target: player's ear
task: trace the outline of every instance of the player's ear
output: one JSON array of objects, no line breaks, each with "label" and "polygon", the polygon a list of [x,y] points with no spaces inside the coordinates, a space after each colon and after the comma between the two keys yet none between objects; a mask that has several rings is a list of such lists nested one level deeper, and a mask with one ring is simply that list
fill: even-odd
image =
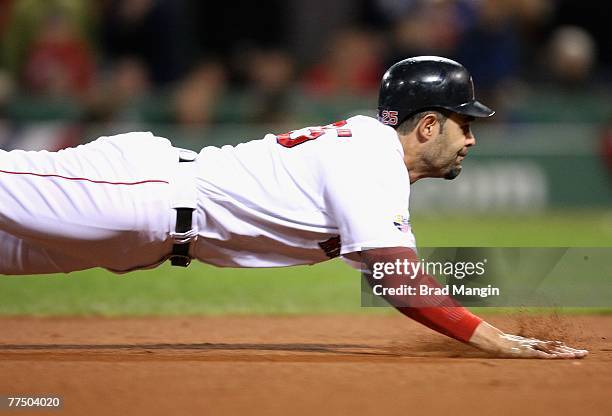
[{"label": "player's ear", "polygon": [[438,123],[439,121],[435,114],[429,113],[422,117],[419,121],[417,125],[417,136],[420,141],[424,142],[433,139],[436,135],[439,129]]}]

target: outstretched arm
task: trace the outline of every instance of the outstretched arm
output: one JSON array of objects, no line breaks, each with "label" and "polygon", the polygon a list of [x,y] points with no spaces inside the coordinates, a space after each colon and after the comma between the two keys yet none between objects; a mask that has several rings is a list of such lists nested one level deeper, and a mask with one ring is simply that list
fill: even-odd
[{"label": "outstretched arm", "polygon": [[[545,341],[508,334],[501,331],[470,312],[448,295],[419,295],[419,289],[422,285],[432,288],[441,288],[440,284],[432,277],[421,272],[412,278],[408,275],[386,274],[376,280],[369,274],[369,285],[377,284],[387,289],[397,289],[410,286],[415,288],[417,294],[410,296],[393,294],[392,290],[388,291],[383,297],[401,313],[440,333],[469,344],[479,349],[500,357],[527,358],[581,358],[587,355],[587,351],[571,348],[558,341]],[[360,253],[360,260],[372,271],[376,263],[395,263],[399,261],[418,262],[416,254],[412,249],[403,247],[366,250]]]}]

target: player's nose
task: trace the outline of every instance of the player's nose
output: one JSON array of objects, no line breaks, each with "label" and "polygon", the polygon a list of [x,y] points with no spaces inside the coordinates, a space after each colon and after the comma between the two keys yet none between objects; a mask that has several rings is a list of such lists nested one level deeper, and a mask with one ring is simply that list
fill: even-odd
[{"label": "player's nose", "polygon": [[469,131],[466,136],[466,141],[465,143],[466,147],[471,147],[476,145],[476,139],[474,135],[471,131]]}]

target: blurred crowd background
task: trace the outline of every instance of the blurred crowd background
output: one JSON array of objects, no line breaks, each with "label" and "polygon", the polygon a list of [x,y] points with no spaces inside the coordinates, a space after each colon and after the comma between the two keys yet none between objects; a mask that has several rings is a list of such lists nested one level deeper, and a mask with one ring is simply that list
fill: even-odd
[{"label": "blurred crowd background", "polygon": [[[281,131],[308,125],[321,125],[357,113],[374,114],[380,77],[390,64],[412,55],[440,55],[456,59],[471,71],[481,100],[498,111],[491,123],[508,126],[530,123],[571,123],[595,126],[600,154],[612,170],[612,7],[607,1],[591,0],[277,0],[263,1],[235,0],[230,3],[196,0],[0,0],[0,148],[56,149],[95,138],[97,134],[139,129],[167,132],[167,137],[197,149],[209,143],[250,139],[264,131]],[[250,127],[244,130],[218,128],[237,125]]]}]

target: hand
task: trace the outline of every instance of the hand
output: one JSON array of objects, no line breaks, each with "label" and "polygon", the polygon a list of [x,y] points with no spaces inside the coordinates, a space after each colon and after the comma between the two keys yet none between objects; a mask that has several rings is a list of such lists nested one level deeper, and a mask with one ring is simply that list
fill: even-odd
[{"label": "hand", "polygon": [[500,344],[502,347],[500,353],[507,357],[516,358],[543,358],[548,359],[563,358],[567,359],[578,358],[583,358],[588,354],[588,350],[575,349],[567,346],[559,341],[546,341],[533,338],[526,338],[521,336],[506,334],[502,334]]},{"label": "hand", "polygon": [[469,341],[469,344],[499,357],[518,358],[570,359],[583,358],[588,354],[588,350],[575,349],[567,346],[561,342],[557,341],[546,341],[533,338],[526,338],[521,336],[506,334],[487,323],[483,321],[476,329]]}]

